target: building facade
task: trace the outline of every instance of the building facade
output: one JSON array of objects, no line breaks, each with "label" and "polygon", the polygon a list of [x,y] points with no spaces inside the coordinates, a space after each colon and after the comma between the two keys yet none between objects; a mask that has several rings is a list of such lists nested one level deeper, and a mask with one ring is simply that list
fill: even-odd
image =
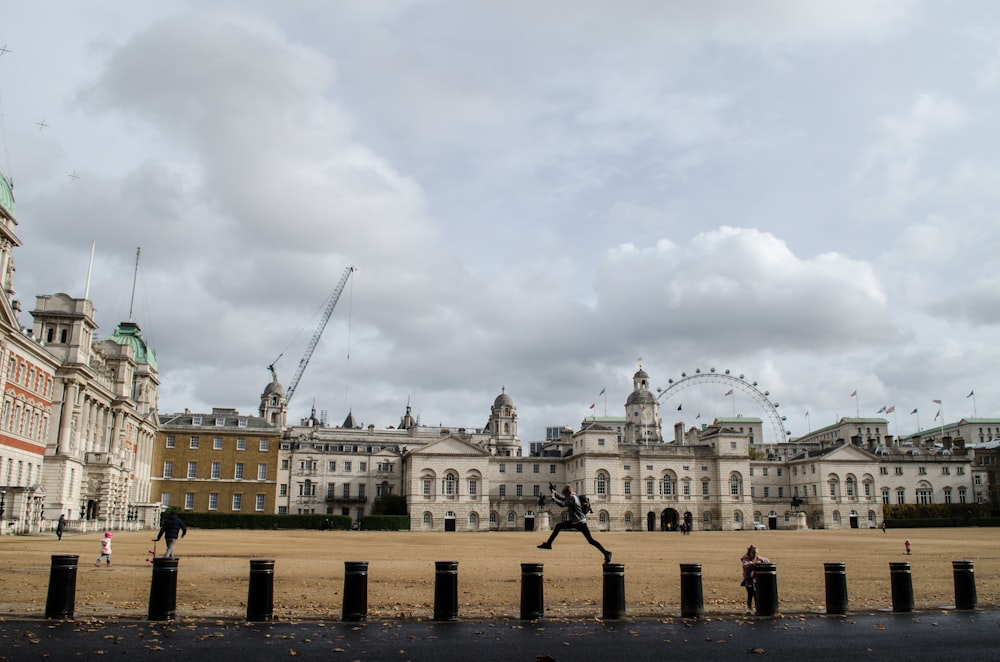
[{"label": "building facade", "polygon": [[187,412],[161,416],[153,456],[153,493],[163,508],[174,507],[188,511],[234,513],[276,513],[276,489],[278,478],[280,430],[261,417],[240,415],[234,408],[213,408],[209,414]]}]

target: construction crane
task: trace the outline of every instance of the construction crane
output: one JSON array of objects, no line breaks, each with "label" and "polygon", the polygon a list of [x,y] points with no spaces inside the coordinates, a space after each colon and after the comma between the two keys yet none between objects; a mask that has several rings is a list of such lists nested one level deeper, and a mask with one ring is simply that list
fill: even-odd
[{"label": "construction crane", "polygon": [[[286,403],[290,402],[298,384],[324,331],[330,317],[352,272],[356,269],[352,266],[348,266],[344,271],[335,289],[326,303],[322,316],[293,377],[286,391]],[[274,366],[284,353],[282,353],[268,367],[275,379],[277,378]]]}]

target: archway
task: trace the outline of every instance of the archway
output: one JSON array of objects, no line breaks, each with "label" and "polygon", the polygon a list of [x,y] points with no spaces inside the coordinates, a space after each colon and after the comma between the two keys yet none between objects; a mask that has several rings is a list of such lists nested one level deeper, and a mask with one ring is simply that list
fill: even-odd
[{"label": "archway", "polygon": [[647,531],[655,531],[656,519],[656,514],[653,512],[649,512],[647,515]]},{"label": "archway", "polygon": [[859,516],[857,511],[852,510],[849,517],[850,524],[850,528],[855,529],[859,529]]},{"label": "archway", "polygon": [[535,530],[535,517],[533,512],[529,511],[525,516],[524,521],[524,531],[530,532]]},{"label": "archway", "polygon": [[448,511],[445,516],[444,525],[445,523],[444,530],[447,532],[451,532],[456,531],[456,520],[455,513],[451,511]]},{"label": "archway", "polygon": [[662,511],[660,519],[660,531],[677,531],[678,530],[679,513],[673,508],[667,508]]},{"label": "archway", "polygon": [[771,511],[768,516],[768,528],[771,530],[777,530],[778,526],[778,518],[776,512]]}]

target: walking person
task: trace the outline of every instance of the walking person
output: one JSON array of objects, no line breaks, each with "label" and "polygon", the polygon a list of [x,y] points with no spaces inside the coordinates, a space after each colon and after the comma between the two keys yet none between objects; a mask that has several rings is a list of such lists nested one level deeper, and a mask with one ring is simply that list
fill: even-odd
[{"label": "walking person", "polygon": [[61,514],[58,520],[55,531],[57,536],[57,540],[61,541],[66,525],[66,518],[64,514]]},{"label": "walking person", "polygon": [[164,521],[154,542],[158,541],[164,537],[166,541],[166,550],[164,554],[164,558],[174,558],[174,547],[179,536],[182,538],[186,536],[187,528],[185,524],[175,512],[171,511]]},{"label": "walking person", "polygon": [[548,540],[536,547],[540,549],[552,549],[552,544],[560,532],[567,529],[573,529],[581,532],[589,544],[597,548],[604,556],[604,563],[611,563],[612,553],[608,551],[597,541],[591,535],[582,506],[578,497],[569,484],[564,485],[561,497],[556,493],[554,487],[550,484],[551,497],[556,504],[569,510],[567,520],[559,523],[555,526]]},{"label": "walking person", "polygon": [[757,549],[754,545],[750,545],[747,550],[746,554],[740,558],[742,569],[742,577],[741,586],[745,586],[747,593],[746,610],[745,614],[751,614],[756,598],[756,586],[755,582],[756,566],[761,563],[770,563],[767,558],[759,555]]},{"label": "walking person", "polygon": [[112,533],[108,531],[104,533],[104,537],[101,542],[101,552],[95,563],[95,567],[99,567],[101,565],[101,561],[106,559],[107,567],[111,567],[112,541]]},{"label": "walking person", "polygon": [[911,555],[911,543],[909,539],[904,540],[905,554],[907,555]]}]

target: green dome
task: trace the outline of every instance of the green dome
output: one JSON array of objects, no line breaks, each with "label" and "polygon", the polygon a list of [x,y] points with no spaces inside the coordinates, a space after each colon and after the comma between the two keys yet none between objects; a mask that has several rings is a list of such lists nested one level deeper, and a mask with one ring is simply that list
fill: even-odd
[{"label": "green dome", "polygon": [[0,205],[10,217],[15,217],[15,205],[11,183],[4,174],[0,171]]},{"label": "green dome", "polygon": [[135,358],[138,363],[145,363],[155,370],[157,369],[156,359],[153,352],[147,345],[141,335],[140,329],[137,324],[130,322],[122,322],[116,330],[109,340],[121,345],[130,345],[134,348]]}]

